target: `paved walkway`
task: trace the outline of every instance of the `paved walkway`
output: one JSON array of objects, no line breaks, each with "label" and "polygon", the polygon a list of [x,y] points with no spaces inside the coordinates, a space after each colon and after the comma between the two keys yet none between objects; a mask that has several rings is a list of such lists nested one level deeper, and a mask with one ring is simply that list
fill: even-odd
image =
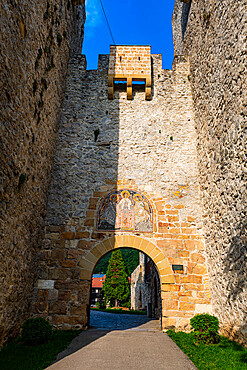
[{"label": "paved walkway", "polygon": [[148,370],[152,369],[157,370],[195,370],[195,367],[186,356],[165,333],[160,332],[159,320],[151,320],[144,316],[103,313],[95,311],[91,311],[90,323],[93,327],[88,330],[83,332],[71,342],[70,346],[64,351],[59,354],[54,364],[47,369],[53,370]]}]

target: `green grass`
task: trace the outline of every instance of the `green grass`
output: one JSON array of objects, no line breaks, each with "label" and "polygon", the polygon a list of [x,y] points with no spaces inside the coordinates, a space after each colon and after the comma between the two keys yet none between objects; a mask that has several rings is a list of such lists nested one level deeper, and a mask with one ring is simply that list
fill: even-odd
[{"label": "green grass", "polygon": [[36,346],[32,346],[24,345],[19,338],[10,342],[5,346],[4,346],[0,352],[0,370],[39,370],[44,369],[52,363],[56,358],[57,354],[66,348],[70,344],[71,340],[81,332],[80,330],[70,330],[66,331],[58,330],[54,332],[52,338],[49,342]]},{"label": "green grass", "polygon": [[225,337],[220,336],[220,341],[216,344],[206,345],[202,344],[196,345],[193,339],[193,333],[175,332],[170,329],[167,333],[171,338],[183,351],[191,360],[199,370],[242,370],[247,369],[247,349],[240,345],[235,342],[231,341]]},{"label": "green grass", "polygon": [[106,312],[109,313],[126,314],[143,315],[147,315],[147,313],[146,311],[130,310],[115,309],[113,308],[100,309],[92,307],[89,309],[96,311]]}]

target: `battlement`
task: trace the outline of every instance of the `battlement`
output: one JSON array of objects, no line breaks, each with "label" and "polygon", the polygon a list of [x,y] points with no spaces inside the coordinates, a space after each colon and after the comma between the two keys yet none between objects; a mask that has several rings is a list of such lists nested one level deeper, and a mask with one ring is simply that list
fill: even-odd
[{"label": "battlement", "polygon": [[108,98],[113,100],[114,90],[114,80],[116,81],[127,80],[127,99],[130,100],[132,99],[132,81],[145,81],[145,96],[146,100],[151,100],[151,46],[123,45],[111,45],[110,48],[109,66],[108,73]]}]

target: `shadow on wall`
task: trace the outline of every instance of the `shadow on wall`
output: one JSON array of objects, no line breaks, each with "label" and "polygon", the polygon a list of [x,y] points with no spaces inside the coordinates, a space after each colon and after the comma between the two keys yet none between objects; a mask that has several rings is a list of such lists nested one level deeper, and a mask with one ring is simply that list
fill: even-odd
[{"label": "shadow on wall", "polygon": [[[230,246],[226,254],[224,261],[224,275],[228,277],[228,282],[227,286],[228,296],[227,295],[228,304],[238,301],[238,305],[243,305],[242,310],[244,311],[246,308],[246,300],[247,278],[246,280],[247,272],[247,237],[246,233],[247,227],[247,223],[245,220],[243,223],[239,224],[236,228],[238,231],[236,235],[232,238]],[[246,336],[247,326],[246,322],[236,330],[233,323],[230,328],[225,329],[231,333],[232,333],[233,338],[242,339],[244,344],[244,336]],[[244,321],[247,318],[243,318]],[[246,346],[246,340],[245,343]]]},{"label": "shadow on wall", "polygon": [[185,1],[184,1],[182,5],[182,11],[181,22],[182,38],[184,38],[185,33],[187,26],[189,14],[191,5],[191,1],[189,0]]}]

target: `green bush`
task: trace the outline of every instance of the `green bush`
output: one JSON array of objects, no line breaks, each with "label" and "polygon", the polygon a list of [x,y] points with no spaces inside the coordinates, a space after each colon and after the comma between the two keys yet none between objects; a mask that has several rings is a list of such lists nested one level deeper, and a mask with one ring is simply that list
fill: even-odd
[{"label": "green bush", "polygon": [[121,303],[121,306],[125,308],[129,308],[130,310],[131,306],[131,303],[130,298],[127,302]]},{"label": "green bush", "polygon": [[96,302],[96,308],[99,309],[105,309],[106,307],[106,303],[104,299],[100,299],[102,300]]},{"label": "green bush", "polygon": [[51,337],[52,335],[52,327],[49,323],[49,322],[42,318],[34,318],[26,320],[22,328],[21,337],[24,343],[27,344],[31,345],[35,345],[47,342]]},{"label": "green bush", "polygon": [[206,344],[213,343],[217,343],[219,339],[219,333],[218,335],[219,326],[219,322],[217,317],[205,313],[203,314],[198,314],[193,317],[190,321],[191,327],[193,328],[194,332],[194,336],[197,342]]}]

